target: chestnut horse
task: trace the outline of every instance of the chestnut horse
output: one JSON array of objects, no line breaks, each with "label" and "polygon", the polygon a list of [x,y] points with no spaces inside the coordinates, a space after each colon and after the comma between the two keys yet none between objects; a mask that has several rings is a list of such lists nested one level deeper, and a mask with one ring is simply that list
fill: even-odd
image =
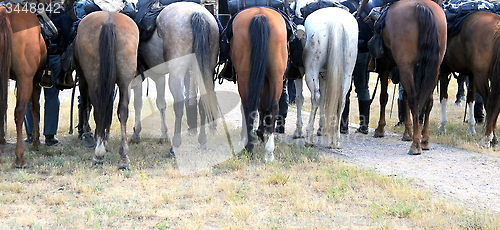
[{"label": "chestnut horse", "polygon": [[440,79],[440,95],[442,111],[440,131],[445,131],[445,126],[447,122],[446,112],[447,90],[449,81],[448,76],[452,71],[467,74],[469,77],[469,84],[467,96],[467,102],[470,108],[469,125],[468,133],[474,134],[475,130],[474,126],[475,122],[473,111],[476,91],[483,97],[485,103],[486,117],[486,126],[485,135],[480,142],[481,146],[487,147],[498,142],[495,132],[497,126],[496,122],[500,111],[500,37],[499,29],[500,25],[500,16],[490,12],[480,11],[470,15],[464,20],[459,33],[449,38],[448,39],[448,48],[444,57],[443,70]]},{"label": "chestnut horse", "polygon": [[[80,22],[75,43],[75,57],[77,65],[76,70],[80,80],[81,106],[87,107],[90,99],[94,107],[94,117],[96,125],[96,136],[97,142],[93,159],[95,164],[103,163],[105,148],[111,126],[114,96],[115,82],[118,86],[119,90],[118,117],[121,129],[121,146],[119,151],[120,157],[118,164],[119,169],[129,168],[130,162],[128,156],[129,150],[126,135],[126,124],[128,117],[128,111],[130,83],[136,75],[139,34],[137,26],[131,18],[121,13],[98,11],[88,15]],[[88,113],[82,112],[84,130],[88,130]]]},{"label": "chestnut horse", "polygon": [[278,112],[278,104],[283,88],[284,74],[288,58],[287,49],[287,32],[285,22],[280,13],[273,9],[265,7],[253,7],[241,11],[235,17],[233,23],[233,36],[230,41],[231,52],[231,56],[238,79],[237,82],[243,109],[243,115],[242,140],[247,150],[252,151],[254,147],[253,139],[251,134],[253,130],[253,126],[258,110],[260,121],[258,133],[261,140],[264,141],[264,134],[269,134],[265,148],[266,150],[265,161],[274,161],[274,137],[273,133]]},{"label": "chestnut horse", "polygon": [[[36,15],[23,8],[20,10],[13,10],[9,14],[6,7],[1,6],[0,9],[0,144],[6,144],[5,134],[6,126],[8,82],[9,78],[16,81],[17,93],[17,98],[14,117],[15,116],[17,139],[15,150],[16,157],[15,162],[16,167],[26,167],[26,160],[24,159],[23,132],[22,126],[26,112],[26,104],[31,97],[32,102],[38,102],[40,91],[40,87],[36,84],[39,80],[42,71],[45,64],[47,54],[46,45],[41,33],[41,29]],[[37,124],[39,120],[39,103],[31,103],[31,109],[34,119],[34,123]],[[36,148],[40,145],[39,138],[39,130],[36,124],[33,131],[33,144]]]},{"label": "chestnut horse", "polygon": [[[393,67],[397,66],[400,77],[400,82],[405,90],[404,97],[407,108],[405,123],[405,132],[402,140],[414,140],[408,154],[417,155],[430,148],[429,117],[432,106],[432,93],[437,84],[439,68],[442,62],[446,48],[446,40],[447,36],[446,19],[443,11],[437,3],[429,0],[401,0],[391,5],[387,13],[385,25],[382,33],[386,54],[382,61],[381,71],[379,72],[381,84],[380,107],[380,118],[374,137],[384,137],[385,117],[385,112],[388,96],[387,92],[388,76]],[[419,114],[424,109],[424,124],[423,129],[419,122]],[[413,132],[410,130],[413,124]],[[412,116],[410,120],[410,111]]]}]

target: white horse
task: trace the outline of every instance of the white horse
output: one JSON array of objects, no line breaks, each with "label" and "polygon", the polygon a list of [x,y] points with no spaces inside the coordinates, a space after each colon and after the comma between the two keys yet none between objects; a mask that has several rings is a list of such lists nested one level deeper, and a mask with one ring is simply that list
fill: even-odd
[{"label": "white horse", "polygon": [[[160,128],[161,132],[160,139],[168,139],[167,128],[165,117],[166,104],[165,99],[165,74],[169,72],[169,88],[172,93],[174,100],[175,126],[171,152],[172,155],[181,144],[181,124],[185,103],[187,108],[188,124],[194,116],[194,123],[189,132],[196,133],[197,127],[201,128],[198,140],[201,146],[205,146],[207,140],[205,129],[206,118],[213,121],[217,108],[213,84],[213,76],[219,48],[219,29],[215,19],[206,8],[199,4],[191,2],[179,2],[170,4],[163,9],[156,20],[157,28],[152,38],[145,43],[141,44],[139,48],[148,66],[153,68],[147,71],[147,76],[154,80],[157,90],[156,104],[160,112],[161,120]],[[142,98],[142,85],[138,84],[134,88],[135,121],[133,139],[140,141]],[[200,121],[199,127],[196,118],[199,108]],[[198,91],[201,96],[198,104]]]},{"label": "white horse", "polygon": [[[304,23],[306,35],[303,42],[304,46],[304,53],[303,55],[306,83],[311,92],[311,97],[312,107],[306,131],[307,136],[306,143],[310,144],[314,144],[313,133],[315,117],[318,107],[320,108],[320,133],[323,137],[322,145],[335,148],[339,147],[339,134],[340,117],[344,107],[346,94],[351,84],[352,74],[356,60],[357,54],[358,26],[354,17],[347,11],[340,8],[332,7],[328,7],[316,11],[310,14],[306,19]],[[302,137],[302,119],[301,112],[304,99],[302,93],[302,81],[298,80],[296,84],[297,98],[296,96],[297,112],[297,122],[294,137]]]}]

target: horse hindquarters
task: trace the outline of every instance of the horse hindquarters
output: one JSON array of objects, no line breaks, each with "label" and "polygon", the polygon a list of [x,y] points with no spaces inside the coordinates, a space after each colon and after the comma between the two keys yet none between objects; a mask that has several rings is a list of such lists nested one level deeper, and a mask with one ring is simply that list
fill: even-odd
[{"label": "horse hindquarters", "polygon": [[[325,146],[336,148],[340,146],[338,141],[340,134],[340,118],[344,107],[346,95],[351,83],[351,76],[357,57],[357,40],[358,34],[357,23],[353,16],[341,9],[333,8],[327,8],[316,11],[308,17],[305,23],[308,39],[304,48],[306,75],[306,80],[311,91],[312,97],[312,103],[317,105],[313,107],[324,109],[324,124],[319,124],[323,129],[322,142]],[[315,108],[313,108],[309,119],[308,132],[308,142],[312,144],[312,133],[314,122]],[[321,81],[318,77],[321,66],[326,66],[326,76]],[[319,84],[322,84],[321,88],[325,92],[320,92]]]},{"label": "horse hindquarters", "polygon": [[[400,73],[401,83],[405,90],[407,96],[407,100],[413,119],[413,142],[408,154],[421,154],[423,149],[429,149],[429,136],[428,125],[424,123],[424,130],[422,131],[419,121],[420,111],[425,110],[424,116],[428,117],[432,106],[431,100],[433,91],[436,86],[438,78],[438,70],[443,58],[446,47],[446,20],[443,12],[439,6],[435,3],[427,0],[419,0],[417,4],[409,1],[401,1],[393,5],[387,16],[384,32],[384,40],[386,45],[390,44],[389,48],[393,58],[397,65]],[[405,133],[410,133],[411,125],[409,119],[405,123],[406,130]],[[403,24],[407,25],[404,29],[400,29]]]},{"label": "horse hindquarters", "polygon": [[[128,118],[128,105],[129,99],[128,90],[135,73],[137,57],[138,35],[138,29],[134,22],[129,18],[123,14],[100,11],[92,14],[83,19],[79,27],[79,34],[75,45],[78,64],[82,71],[85,84],[83,86],[84,93],[87,87],[88,98],[93,102],[94,110],[94,117],[96,125],[95,131],[97,142],[93,159],[94,163],[102,163],[104,159],[105,146],[110,130],[112,119],[115,84],[116,82],[120,91],[120,100],[118,106],[118,117],[120,121],[121,129],[121,135],[120,158],[118,165],[120,169],[128,167],[130,163],[128,157],[128,148],[126,140],[126,129],[125,125]],[[89,42],[96,39],[100,40],[97,44]],[[97,71],[94,66],[98,66]]]}]

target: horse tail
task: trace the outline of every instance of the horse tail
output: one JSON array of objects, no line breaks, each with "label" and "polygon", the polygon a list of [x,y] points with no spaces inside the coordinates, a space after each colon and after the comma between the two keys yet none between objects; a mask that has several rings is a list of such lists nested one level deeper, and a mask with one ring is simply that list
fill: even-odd
[{"label": "horse tail", "polygon": [[[329,23],[328,34],[328,47],[329,47],[327,59],[327,75],[324,79],[325,83],[324,103],[325,119],[324,132],[332,137],[339,137],[334,133],[339,132],[340,117],[344,108],[346,95],[351,83],[351,77],[356,58],[357,43],[352,41],[353,40],[349,30],[348,25],[342,22],[333,21]],[[357,30],[356,33],[351,34],[357,35]]]},{"label": "horse tail", "polygon": [[500,35],[497,31],[495,34],[496,37],[494,43],[493,54],[490,66],[490,88],[488,97],[485,105],[487,109],[486,118],[487,123],[494,120],[493,116],[498,113],[498,106],[500,102],[500,94],[498,94],[500,87]]},{"label": "horse tail", "polygon": [[0,10],[0,134],[3,134],[0,137],[0,142],[4,142],[5,132],[5,125],[7,113],[7,108],[8,82],[11,64],[12,55],[11,52],[11,42],[12,44],[11,31],[12,33],[10,22],[7,17],[7,12],[4,10]]},{"label": "horse tail", "polygon": [[416,13],[419,23],[419,40],[418,47],[420,51],[420,55],[414,70],[414,77],[415,89],[417,93],[417,111],[421,111],[425,103],[429,98],[433,91],[437,83],[437,79],[439,66],[439,37],[437,25],[434,19],[434,14],[428,6],[418,4],[416,7]]},{"label": "horse tail", "polygon": [[203,107],[207,113],[208,120],[215,120],[218,109],[217,104],[217,99],[214,91],[213,78],[214,68],[213,70],[212,60],[210,52],[211,35],[211,28],[208,20],[204,14],[200,12],[194,12],[191,16],[191,24],[193,31],[193,51],[196,56],[198,65],[200,69],[202,81],[196,80],[197,84],[204,83],[204,88],[205,92],[203,92],[203,88],[200,89],[201,91]]},{"label": "horse tail", "polygon": [[250,41],[251,45],[250,50],[251,50],[250,57],[250,73],[246,98],[247,102],[245,106],[245,116],[250,116],[250,113],[256,111],[258,108],[258,104],[263,90],[265,79],[265,75],[267,67],[268,53],[268,45],[270,33],[270,26],[267,17],[260,15],[262,16],[254,16],[250,22],[249,31]]},{"label": "horse tail", "polygon": [[105,141],[109,132],[112,120],[113,103],[114,95],[114,84],[116,80],[116,25],[109,20],[103,23],[99,40],[99,54],[100,58],[99,81],[99,85],[97,88],[96,97],[98,100],[92,102],[95,108],[95,111],[102,111],[95,116],[96,124],[96,135],[102,137]]}]

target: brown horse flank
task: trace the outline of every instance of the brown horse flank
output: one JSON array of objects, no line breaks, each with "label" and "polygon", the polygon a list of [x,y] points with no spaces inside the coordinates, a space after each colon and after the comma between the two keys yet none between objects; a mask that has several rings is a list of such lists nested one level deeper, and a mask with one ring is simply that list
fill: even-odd
[{"label": "brown horse flank", "polygon": [[[96,125],[96,135],[97,141],[93,163],[102,163],[104,158],[106,144],[112,120],[112,116],[115,82],[118,86],[119,91],[118,116],[121,128],[121,146],[119,151],[120,157],[118,165],[120,169],[129,167],[128,148],[126,137],[126,124],[128,117],[129,90],[130,84],[136,73],[137,63],[137,53],[139,38],[138,28],[133,20],[124,14],[112,12],[99,11],[87,15],[80,23],[75,44],[75,57],[77,61],[77,73],[80,80],[81,106],[86,109],[90,100],[94,107],[94,117]],[[84,112],[83,117],[84,129],[88,131],[88,114]]]},{"label": "brown horse flank", "polygon": [[[444,106],[448,97],[447,93],[448,81],[447,77],[452,71],[467,74],[469,77],[469,86],[467,96],[467,102],[470,106],[470,112],[473,113],[476,90],[483,98],[485,104],[486,114],[486,126],[485,135],[481,141],[482,146],[487,147],[498,142],[495,132],[497,125],[497,120],[500,110],[500,68],[500,16],[496,14],[484,11],[479,11],[468,16],[464,21],[458,34],[448,38],[448,48],[444,58],[443,69],[440,81],[441,85],[440,96],[442,108],[446,109]],[[469,120],[469,133],[476,133],[474,128],[475,122],[474,115],[472,113]],[[445,114],[441,121],[442,126],[447,123]]]},{"label": "brown horse flank", "polygon": [[[47,52],[45,43],[42,37],[39,22],[36,16],[25,9],[8,13],[6,7],[0,7],[0,144],[6,144],[5,136],[7,111],[8,78],[12,79],[16,81],[17,93],[17,98],[15,110],[15,118],[17,137],[15,152],[16,157],[15,164],[16,167],[26,167],[26,161],[23,156],[24,155],[23,138],[23,131],[22,127],[26,111],[26,105],[29,99],[37,103],[31,103],[31,110],[34,117],[35,124],[39,121],[39,105],[38,100],[40,89],[35,83],[40,77],[42,69],[45,64]],[[40,145],[39,138],[39,127],[35,125],[33,131],[33,144],[36,148]]]},{"label": "brown horse flank", "polygon": [[[432,93],[437,84],[439,67],[442,61],[446,48],[446,40],[447,34],[445,14],[438,4],[429,0],[402,0],[391,5],[387,14],[385,26],[382,33],[387,56],[382,60],[383,64],[380,74],[381,86],[381,92],[380,101],[381,107],[379,124],[375,132],[375,137],[384,137],[385,117],[385,109],[388,97],[387,90],[388,76],[395,64],[399,71],[401,83],[405,91],[404,98],[408,109],[405,122],[405,132],[402,140],[414,140],[408,154],[422,154],[422,149],[426,150],[430,148],[429,137],[429,116],[432,106]],[[424,109],[424,126],[422,130],[419,121],[419,113]],[[413,134],[410,129],[413,124]],[[410,120],[410,110],[412,115]]]},{"label": "brown horse flank", "polygon": [[287,35],[285,23],[281,15],[276,11],[272,9],[264,7],[256,7],[244,10],[237,14],[233,22],[233,36],[230,42],[231,50],[231,56],[238,78],[238,88],[243,108],[243,118],[244,124],[242,130],[242,141],[246,144],[245,148],[250,151],[255,147],[252,138],[253,123],[256,117],[256,112],[258,108],[260,121],[259,130],[259,136],[263,141],[263,133],[270,133],[266,146],[266,151],[265,160],[270,161],[274,160],[274,138],[273,134],[275,121],[278,114],[278,104],[283,88],[284,73],[288,56],[287,53]]}]

